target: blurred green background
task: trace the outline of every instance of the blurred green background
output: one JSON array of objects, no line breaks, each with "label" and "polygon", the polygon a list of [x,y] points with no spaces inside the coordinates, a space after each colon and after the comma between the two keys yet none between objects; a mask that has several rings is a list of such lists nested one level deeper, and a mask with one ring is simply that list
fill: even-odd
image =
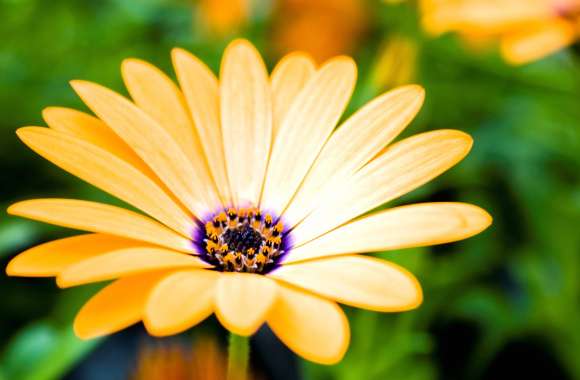
[{"label": "blurred green background", "polygon": [[[424,286],[425,302],[417,311],[393,315],[347,309],[352,328],[352,344],[344,360],[338,366],[326,367],[300,361],[284,350],[274,356],[267,348],[276,343],[266,330],[255,339],[253,364],[265,379],[490,379],[513,378],[580,379],[580,53],[577,46],[522,68],[507,66],[493,49],[480,53],[467,48],[453,35],[432,39],[422,33],[416,8],[412,3],[390,5],[379,1],[254,1],[237,22],[215,20],[211,9],[187,0],[0,0],[0,208],[20,199],[52,196],[111,201],[108,197],[36,156],[15,138],[16,127],[42,124],[41,109],[54,105],[86,109],[68,86],[70,79],[88,79],[125,93],[118,68],[123,58],[136,57],[150,61],[172,74],[169,52],[176,45],[192,51],[217,71],[223,47],[236,35],[250,38],[263,53],[270,69],[282,53],[306,43],[316,57],[342,52],[352,54],[359,65],[359,83],[348,112],[397,84],[411,81],[422,84],[428,92],[424,108],[405,134],[441,128],[456,128],[470,133],[476,142],[472,152],[459,166],[397,202],[428,201],[466,201],[482,206],[494,216],[494,225],[481,235],[460,243],[381,254],[413,271]],[[138,327],[103,340],[81,342],[72,335],[71,321],[76,311],[96,288],[90,286],[61,291],[48,279],[10,278],[0,275],[0,379],[127,379],[133,370],[138,346],[148,339]],[[76,232],[7,216],[0,214],[0,260],[3,266],[17,253],[36,244]],[[216,322],[211,319],[197,329],[224,336]],[[226,15],[241,2],[221,0],[216,2]]]}]

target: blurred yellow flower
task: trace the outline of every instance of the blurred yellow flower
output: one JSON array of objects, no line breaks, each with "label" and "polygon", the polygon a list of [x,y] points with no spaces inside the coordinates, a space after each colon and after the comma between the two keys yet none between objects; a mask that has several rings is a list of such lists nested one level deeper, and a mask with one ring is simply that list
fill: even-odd
[{"label": "blurred yellow flower", "polygon": [[202,20],[208,27],[213,34],[222,35],[228,35],[238,30],[247,22],[250,11],[250,0],[199,0],[199,9],[202,16]]},{"label": "blurred yellow flower", "polygon": [[[277,0],[272,2],[274,20],[271,40],[274,50],[277,54],[282,55],[298,50],[308,52],[318,63],[340,54],[348,54],[354,51],[358,42],[368,27],[368,16],[367,6],[363,0]],[[235,33],[249,21],[252,5],[250,0],[199,0],[198,6],[201,16],[201,20],[214,35],[222,36]]]},{"label": "blurred yellow flower", "polygon": [[[144,345],[138,355],[136,367],[130,380],[226,380],[227,358],[214,339],[203,337],[197,339],[191,350],[187,349],[178,343],[161,343]],[[255,377],[247,376],[248,380]]]},{"label": "blurred yellow flower", "polygon": [[340,54],[349,54],[353,52],[368,26],[368,13],[365,1],[359,0],[280,0],[276,4],[275,18],[273,36],[274,47],[279,55],[298,50],[308,52],[319,62]]},{"label": "blurred yellow flower", "polygon": [[507,61],[514,64],[523,64],[542,58],[571,44],[578,38],[580,15],[580,0],[421,0],[421,9],[423,16],[423,22],[427,31],[433,34],[438,34],[450,31],[460,32],[467,40],[480,44],[481,42],[499,40],[502,54]]},{"label": "blurred yellow flower", "polygon": [[392,263],[356,254],[451,242],[475,235],[491,224],[490,216],[478,207],[460,203],[427,203],[404,206],[364,215],[379,206],[417,188],[455,165],[471,150],[472,138],[457,130],[440,130],[423,133],[389,145],[414,117],[423,103],[424,91],[416,85],[405,86],[379,96],[349,118],[333,133],[352,93],[357,76],[354,61],[344,56],[331,59],[318,68],[307,54],[294,53],[283,58],[269,76],[261,56],[247,40],[236,40],[228,46],[223,56],[219,80],[199,59],[179,48],[172,53],[180,88],[158,69],[138,59],[124,60],[121,72],[133,102],[98,84],[73,80],[73,88],[97,117],[67,108],[47,108],[43,115],[49,127],[27,127],[17,130],[22,141],[39,154],[65,170],[133,206],[144,214],[111,205],[74,199],[38,199],[19,202],[8,208],[10,214],[91,232],[42,244],[16,256],[6,268],[10,276],[56,276],[58,286],[67,287],[115,279],[87,302],[77,315],[73,328],[81,339],[113,333],[142,320],[151,335],[164,336],[183,332],[214,313],[223,326],[235,334],[248,336],[265,322],[292,351],[314,362],[332,364],[342,359],[349,342],[349,322],[336,302],[376,311],[393,312],[414,309],[423,301],[419,283],[408,271]]},{"label": "blurred yellow flower", "polygon": [[[221,367],[214,365],[214,361],[218,360],[220,364],[226,363],[215,356],[213,350],[215,346],[206,347],[213,351],[206,352],[196,349],[193,355],[179,344],[159,344],[143,346],[138,355],[136,367],[133,374],[130,378],[132,380],[181,380],[194,379],[193,375],[199,375],[198,379],[215,380],[226,380],[225,370],[226,366]],[[207,367],[201,369],[195,368],[196,364],[191,360],[197,358],[197,354],[205,356]],[[209,376],[205,376],[207,370],[212,371]]]}]

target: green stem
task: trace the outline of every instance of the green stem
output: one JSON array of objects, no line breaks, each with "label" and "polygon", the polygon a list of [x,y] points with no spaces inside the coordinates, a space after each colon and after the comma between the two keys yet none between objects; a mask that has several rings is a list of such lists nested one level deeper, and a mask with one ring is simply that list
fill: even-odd
[{"label": "green stem", "polygon": [[249,337],[240,336],[230,332],[229,338],[228,353],[228,361],[227,380],[246,380],[247,376],[249,357],[249,353],[250,349],[249,344]]}]

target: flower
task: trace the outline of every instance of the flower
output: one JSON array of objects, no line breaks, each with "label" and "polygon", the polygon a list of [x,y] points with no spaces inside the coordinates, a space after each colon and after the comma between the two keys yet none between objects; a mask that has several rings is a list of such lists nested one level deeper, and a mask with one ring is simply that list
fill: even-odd
[{"label": "flower", "polygon": [[273,47],[279,55],[298,50],[305,51],[312,55],[318,63],[324,61],[336,55],[352,53],[356,47],[358,42],[368,29],[369,19],[369,9],[365,1],[357,0],[282,0],[276,3],[274,15],[275,19],[273,31]]},{"label": "flower", "polygon": [[502,54],[507,61],[514,64],[522,64],[540,59],[573,43],[578,37],[578,27],[580,20],[580,0],[512,0],[508,1],[496,0],[421,0],[421,7],[424,18],[423,23],[427,31],[433,34],[438,34],[450,31],[455,31],[461,34],[468,40],[478,44],[483,41],[498,40],[500,44]]},{"label": "flower", "polygon": [[[136,367],[130,379],[137,380],[193,379],[200,380],[227,380],[227,357],[215,340],[209,337],[199,337],[190,349],[177,342],[169,342],[153,344],[149,343],[142,345],[139,351]],[[257,376],[249,375],[246,379],[257,379]]]},{"label": "flower", "polygon": [[357,0],[281,0],[273,2],[270,7],[254,7],[250,0],[200,0],[193,14],[199,14],[199,23],[205,25],[210,34],[223,37],[235,33],[260,17],[258,10],[267,14],[271,13],[274,18],[272,25],[271,36],[272,50],[277,54],[284,54],[298,50],[307,52],[313,56],[318,63],[336,55],[352,53],[360,39],[368,29],[369,17],[369,10],[365,1]]},{"label": "flower", "polygon": [[200,0],[198,6],[201,17],[201,21],[206,24],[210,32],[215,35],[222,36],[230,34],[241,28],[247,21],[250,15],[250,0]]},{"label": "flower", "polygon": [[[202,349],[208,349],[207,354],[196,347],[190,352],[177,343],[167,343],[164,345],[142,345],[140,348],[135,369],[130,379],[135,380],[191,379],[196,375],[200,375],[204,377],[208,380],[219,380],[226,379],[225,372],[225,364],[227,361],[223,359],[218,347],[211,340],[207,347],[201,346]],[[202,361],[194,360],[205,356],[208,365],[207,370],[212,375],[204,376],[206,368],[197,368],[198,363],[202,363]]]},{"label": "flower", "polygon": [[246,40],[236,40],[227,47],[222,61],[219,81],[202,62],[182,49],[175,49],[172,56],[180,87],[152,65],[134,58],[122,62],[123,77],[133,101],[95,83],[73,80],[73,88],[97,117],[66,108],[48,108],[42,113],[49,127],[25,127],[16,132],[22,141],[39,154],[74,175],[129,204],[144,213],[100,203],[70,199],[38,199],[19,202],[7,209],[10,214],[91,232],[42,244],[18,255],[7,266],[9,276],[55,276],[60,288],[114,279],[86,303],[75,318],[74,333],[85,339],[113,333],[141,321],[152,336],[176,335],[215,313],[222,325],[235,334],[250,336],[265,322],[288,347],[301,356],[317,363],[334,364],[342,358],[349,344],[349,322],[336,302],[386,313],[414,309],[423,301],[420,285],[412,274],[390,262],[357,254],[456,241],[481,232],[491,223],[489,214],[476,206],[459,203],[422,203],[364,214],[414,189],[449,169],[467,154],[473,142],[466,133],[449,129],[423,133],[389,145],[414,117],[423,103],[424,90],[415,84],[398,88],[371,101],[333,131],[349,100],[355,83],[356,65],[350,57],[335,57],[318,68],[306,54],[294,53],[282,58],[269,77],[258,51]]}]

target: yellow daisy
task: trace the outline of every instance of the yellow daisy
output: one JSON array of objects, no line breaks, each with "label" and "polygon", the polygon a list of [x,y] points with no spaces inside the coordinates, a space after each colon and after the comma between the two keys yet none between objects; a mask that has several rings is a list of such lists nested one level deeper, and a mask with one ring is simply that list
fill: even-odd
[{"label": "yellow daisy", "polygon": [[275,2],[273,17],[274,19],[272,33],[273,49],[279,54],[284,54],[297,50],[308,52],[318,62],[322,62],[336,55],[343,54],[349,54],[355,51],[359,41],[370,28],[370,8],[366,1],[356,0],[284,0]]},{"label": "yellow daisy", "polygon": [[84,305],[76,317],[73,330],[83,339],[113,333],[141,321],[152,336],[165,336],[185,331],[213,313],[230,332],[247,337],[266,322],[280,339],[298,355],[318,363],[334,364],[343,357],[349,342],[349,324],[338,303],[384,312],[406,311],[417,307],[423,299],[419,283],[409,272],[394,264],[357,253],[445,243],[467,238],[484,230],[492,222],[489,215],[479,207],[458,203],[424,203],[365,213],[414,189],[449,169],[467,154],[473,142],[467,134],[452,129],[427,132],[390,144],[414,117],[423,103],[424,91],[416,85],[400,87],[371,101],[334,130],[351,96],[356,78],[356,65],[350,57],[336,57],[317,67],[309,56],[297,52],[284,57],[269,76],[258,51],[246,40],[236,40],[226,47],[218,80],[200,60],[183,50],[174,49],[172,56],[180,87],[152,65],[132,58],[122,63],[122,75],[133,101],[99,85],[83,81],[72,81],[73,88],[97,117],[66,108],[48,108],[42,113],[49,127],[24,127],[16,134],[34,151],[65,170],[138,209],[143,213],[100,203],[69,199],[35,199],[17,203],[8,208],[10,214],[91,232],[42,244],[18,255],[8,264],[7,274],[21,276],[55,276],[60,288],[114,279]]},{"label": "yellow daisy", "polygon": [[421,4],[424,24],[427,31],[436,34],[452,31],[459,32],[468,40],[476,44],[491,40],[499,40],[502,54],[507,61],[517,65],[537,60],[574,43],[579,36],[580,14],[580,0],[421,0]]},{"label": "yellow daisy", "polygon": [[251,2],[248,0],[200,0],[198,6],[201,17],[200,21],[206,24],[210,32],[219,36],[223,36],[234,33],[242,27],[247,21],[250,15]]},{"label": "yellow daisy", "polygon": [[[167,342],[154,344],[148,343],[141,346],[138,353],[135,368],[130,380],[185,380],[189,379],[202,380],[227,380],[227,358],[215,339],[207,337],[197,338],[192,348],[184,347],[179,342]],[[249,375],[246,380],[256,379],[256,377]]]}]

